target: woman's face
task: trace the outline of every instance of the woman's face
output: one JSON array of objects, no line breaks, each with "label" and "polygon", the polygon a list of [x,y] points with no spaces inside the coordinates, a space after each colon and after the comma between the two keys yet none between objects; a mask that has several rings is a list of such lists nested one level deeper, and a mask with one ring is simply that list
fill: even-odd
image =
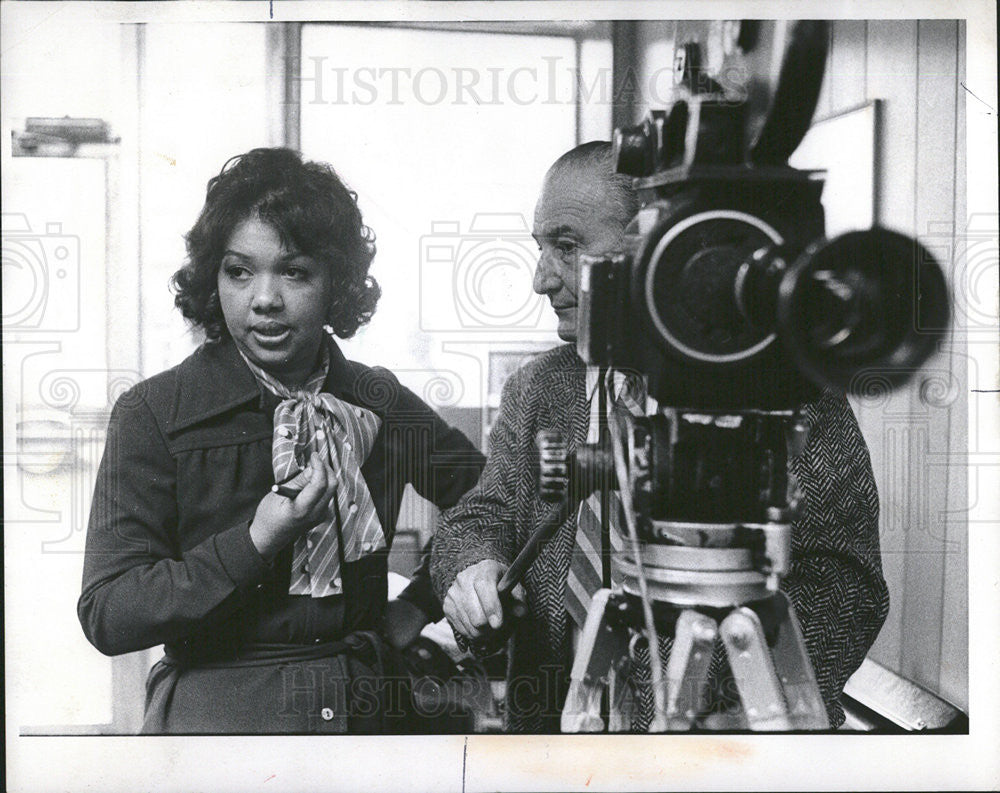
[{"label": "woman's face", "polygon": [[218,290],[221,307],[227,327],[236,344],[246,357],[290,387],[302,384],[315,367],[326,321],[331,287],[325,266],[305,255],[285,247],[275,228],[255,217],[248,217],[237,225],[229,238],[218,273]]}]

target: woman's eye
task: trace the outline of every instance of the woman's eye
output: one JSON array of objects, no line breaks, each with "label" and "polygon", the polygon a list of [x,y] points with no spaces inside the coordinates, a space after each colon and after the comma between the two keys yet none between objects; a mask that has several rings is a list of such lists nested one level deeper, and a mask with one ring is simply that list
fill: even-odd
[{"label": "woman's eye", "polygon": [[235,264],[224,265],[223,270],[226,276],[234,280],[244,280],[248,278],[252,275],[249,269],[241,265]]},{"label": "woman's eye", "polygon": [[308,278],[309,272],[306,268],[298,266],[290,266],[285,268],[284,275],[293,280],[304,280]]}]

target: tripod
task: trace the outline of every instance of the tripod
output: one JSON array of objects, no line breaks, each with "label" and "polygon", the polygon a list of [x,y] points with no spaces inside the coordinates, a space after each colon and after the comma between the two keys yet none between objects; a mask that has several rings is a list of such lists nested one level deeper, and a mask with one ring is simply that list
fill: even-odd
[{"label": "tripod", "polygon": [[[635,707],[625,688],[618,686],[644,635],[649,644],[655,712],[650,729],[655,732],[693,729],[814,730],[830,727],[793,607],[777,587],[790,565],[792,519],[797,510],[798,488],[786,469],[788,456],[802,450],[807,429],[791,411],[748,411],[726,415],[667,409],[645,418],[628,418],[628,464],[621,434],[611,432],[615,467],[629,532],[632,547],[613,561],[623,575],[622,591],[599,590],[592,599],[575,658],[561,725],[564,732],[600,731],[605,727],[600,714],[601,692],[609,686],[609,730],[627,730]],[[717,639],[721,639],[741,704],[738,713],[723,715],[708,713],[709,670]],[[574,468],[543,444],[543,477]],[[607,465],[607,458],[586,447],[575,454],[576,469]],[[660,671],[658,635],[673,636],[665,674]]]},{"label": "tripod", "polygon": [[[781,618],[771,626],[775,638],[769,643],[764,625],[756,610],[747,606],[735,607],[720,622],[697,608],[685,608],[678,613],[673,632],[673,644],[666,670],[666,711],[653,719],[658,731],[684,731],[696,726],[706,729],[750,729],[756,731],[822,730],[830,727],[792,606],[781,592],[773,594],[768,604]],[[626,659],[639,634],[620,616],[630,610],[627,599],[604,588],[593,599],[574,662],[561,727],[563,732],[600,732],[604,726],[599,714],[601,693],[610,680],[622,678]],[[704,711],[709,669],[717,636],[721,636],[740,698],[742,712],[737,714],[709,714]],[[630,697],[610,696],[609,730],[627,730],[635,711]]]}]

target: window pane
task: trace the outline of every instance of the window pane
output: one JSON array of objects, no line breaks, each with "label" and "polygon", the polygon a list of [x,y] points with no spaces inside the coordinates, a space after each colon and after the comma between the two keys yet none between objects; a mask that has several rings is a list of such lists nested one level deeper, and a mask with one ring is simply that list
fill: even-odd
[{"label": "window pane", "polygon": [[15,727],[96,724],[111,721],[111,660],[99,654],[85,639],[75,613],[80,590],[86,522],[96,465],[103,447],[109,392],[120,373],[108,370],[105,354],[105,161],[96,159],[16,158],[8,162],[3,199],[4,437],[12,439],[4,470],[5,557],[17,563],[5,565],[7,702]]},{"label": "window pane", "polygon": [[373,323],[345,346],[350,357],[395,369],[403,382],[433,404],[482,406],[487,343],[556,341],[552,311],[530,288],[538,249],[530,236],[533,209],[542,177],[553,160],[576,143],[575,81],[578,44],[569,37],[411,30],[317,24],[304,26],[302,40],[301,139],[304,156],[329,162],[357,193],[366,222],[376,231],[378,251],[372,271],[384,290]]}]

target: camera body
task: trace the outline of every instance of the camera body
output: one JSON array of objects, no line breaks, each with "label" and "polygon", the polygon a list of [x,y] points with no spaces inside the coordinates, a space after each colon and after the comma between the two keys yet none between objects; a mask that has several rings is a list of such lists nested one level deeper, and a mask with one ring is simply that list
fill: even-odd
[{"label": "camera body", "polygon": [[649,394],[663,405],[708,410],[789,410],[815,398],[823,387],[847,391],[858,372],[874,368],[888,372],[891,387],[901,385],[932,353],[950,323],[946,283],[934,258],[916,239],[879,227],[847,233],[832,240],[824,239],[823,173],[790,168],[787,162],[809,128],[822,81],[827,45],[826,23],[801,21],[793,27],[766,119],[754,119],[748,102],[734,101],[717,82],[699,72],[698,45],[688,44],[676,78],[680,97],[668,111],[653,110],[640,125],[616,130],[613,149],[617,172],[631,176],[643,207],[627,227],[621,254],[582,262],[580,276],[578,352],[589,363],[639,371],[648,377]]},{"label": "camera body", "polygon": [[[623,252],[610,259],[585,261],[581,268],[579,354],[593,364],[636,370],[647,375],[649,394],[664,404],[705,409],[787,409],[817,396],[817,387],[789,363],[791,356],[779,334],[767,296],[758,294],[779,275],[774,259],[796,255],[823,233],[822,182],[791,168],[771,169],[765,174],[733,168],[703,176],[686,172],[662,178],[640,180],[646,201],[626,230]],[[758,250],[775,255],[753,259]]]},{"label": "camera body", "polygon": [[[577,353],[591,365],[641,374],[657,407],[643,416],[625,416],[622,437],[610,443],[621,456],[617,482],[644,550],[641,560],[628,550],[616,561],[624,575],[624,593],[638,599],[643,576],[655,602],[731,606],[766,598],[789,568],[792,530],[801,498],[788,462],[806,446],[808,429],[800,411],[828,388],[843,393],[866,371],[877,370],[890,388],[907,381],[935,349],[950,321],[945,280],[933,257],[913,238],[879,227],[849,232],[829,241],[824,237],[823,174],[792,168],[786,163],[809,127],[822,80],[828,35],[825,23],[799,22],[792,29],[772,104],[762,124],[751,118],[748,103],[733,101],[713,79],[690,72],[700,64],[697,45],[686,45],[677,77],[680,97],[668,111],[653,110],[640,125],[616,130],[613,151],[617,172],[631,176],[642,207],[625,229],[622,250],[613,256],[582,259],[579,277]],[[606,449],[579,448],[567,469],[588,482],[614,479]]]}]

